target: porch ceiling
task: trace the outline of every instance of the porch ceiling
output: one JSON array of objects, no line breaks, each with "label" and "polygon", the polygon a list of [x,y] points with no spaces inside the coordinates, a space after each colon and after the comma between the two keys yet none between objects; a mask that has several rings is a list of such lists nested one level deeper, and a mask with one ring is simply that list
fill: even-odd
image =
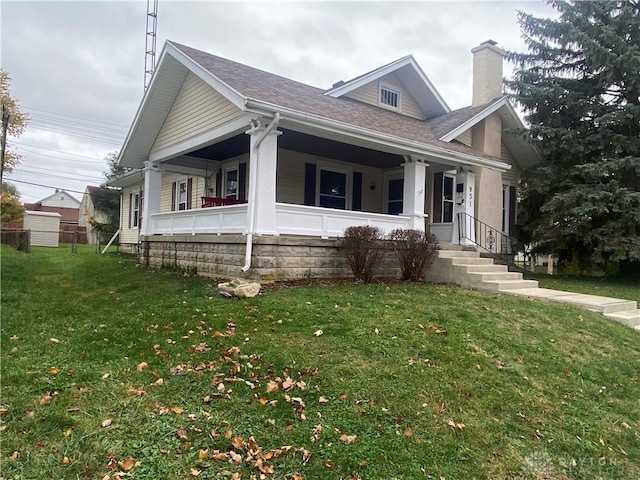
[{"label": "porch ceiling", "polygon": [[[396,167],[403,163],[402,156],[306,134],[287,129],[280,129],[283,133],[278,139],[278,147],[287,150],[324,157],[330,159],[371,166],[384,169]],[[198,149],[178,159],[173,160],[169,163],[190,167],[202,166],[201,159],[220,161],[247,153],[249,149],[249,135],[241,134],[221,142]]]}]

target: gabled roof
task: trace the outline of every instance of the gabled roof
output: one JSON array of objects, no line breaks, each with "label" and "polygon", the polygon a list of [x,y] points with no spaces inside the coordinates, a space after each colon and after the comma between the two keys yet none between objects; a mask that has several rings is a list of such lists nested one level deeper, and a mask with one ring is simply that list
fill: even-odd
[{"label": "gabled roof", "polygon": [[[74,197],[64,190],[60,189],[56,189],[55,193],[52,194],[34,203],[41,204],[46,203],[46,202],[62,195],[66,196],[68,200],[72,203],[77,204],[78,209],[81,203]],[[73,207],[60,207],[63,208],[75,208]]]},{"label": "gabled roof", "polygon": [[480,165],[505,170],[511,167],[497,158],[477,151],[461,143],[444,140],[432,129],[436,123],[420,120],[395,112],[344,97],[334,96],[378,76],[402,70],[406,79],[412,76],[424,86],[425,98],[430,96],[444,116],[450,111],[410,55],[351,81],[345,89],[341,87],[327,91],[172,42],[167,42],[160,56],[158,67],[144,96],[120,155],[120,165],[139,169],[147,159],[154,142],[188,73],[192,72],[248,115],[258,115],[273,116],[276,112],[282,116],[281,125],[294,129],[321,134],[338,141],[355,142],[395,154],[413,153],[431,155],[455,164]]},{"label": "gabled roof", "polygon": [[507,96],[500,96],[482,105],[461,108],[438,117],[426,121],[426,123],[440,140],[450,142],[482,121],[495,112],[501,117],[503,128],[502,140],[514,157],[520,168],[524,170],[541,161],[541,156],[538,150],[524,139],[508,131],[510,130],[523,129],[525,126],[510,102]]},{"label": "gabled roof", "polygon": [[324,94],[337,98],[345,95],[367,84],[377,80],[393,72],[401,81],[412,97],[416,101],[427,118],[447,113],[450,109],[417,63],[412,55],[409,55],[345,82],[339,82]]}]

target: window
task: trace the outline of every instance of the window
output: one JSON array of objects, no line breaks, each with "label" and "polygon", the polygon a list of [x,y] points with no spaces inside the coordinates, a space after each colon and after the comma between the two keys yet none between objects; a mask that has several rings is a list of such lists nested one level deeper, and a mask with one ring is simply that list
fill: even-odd
[{"label": "window", "polygon": [[346,209],[347,205],[347,194],[346,190],[347,182],[347,174],[343,172],[327,170],[322,169],[320,173],[319,206],[323,207],[341,209]]},{"label": "window", "polygon": [[384,85],[380,85],[379,94],[379,104],[397,109],[401,108],[400,107],[400,93],[399,91]]},{"label": "window", "polygon": [[238,175],[238,168],[234,168],[226,170],[225,193],[225,198],[237,199],[238,197],[239,186]]},{"label": "window", "polygon": [[452,223],[454,215],[454,188],[455,176],[441,172],[437,172],[434,174],[433,197],[433,223]]},{"label": "window", "polygon": [[387,207],[388,214],[397,215],[401,214],[403,210],[403,191],[404,181],[403,177],[398,179],[393,179],[389,180],[388,185],[388,209]]},{"label": "window", "polygon": [[187,179],[177,182],[177,199],[176,210],[182,211],[183,210],[187,210],[187,203],[188,199],[187,190],[188,190],[187,185]]},{"label": "window", "polygon": [[140,192],[132,193],[131,202],[131,227],[136,229],[139,225],[140,200]]},{"label": "window", "polygon": [[443,176],[443,187],[442,210],[443,214],[442,223],[449,223],[453,222],[454,206],[454,178],[449,176]]}]

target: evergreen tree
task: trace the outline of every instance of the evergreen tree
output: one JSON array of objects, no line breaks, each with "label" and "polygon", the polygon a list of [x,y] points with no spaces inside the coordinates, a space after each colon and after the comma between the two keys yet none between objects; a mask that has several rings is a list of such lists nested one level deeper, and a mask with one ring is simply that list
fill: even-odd
[{"label": "evergreen tree", "polygon": [[530,128],[527,134],[541,152],[546,161],[525,173],[521,193],[521,220],[523,233],[548,252],[558,254],[562,263],[577,257],[584,268],[593,264],[640,262],[640,4],[639,0],[617,1],[546,1],[560,13],[557,19],[539,18],[519,11],[519,22],[529,53],[509,52],[508,59],[516,64],[517,71],[506,85],[511,96],[523,109]]},{"label": "evergreen tree", "polygon": [[103,186],[107,184],[110,181],[132,170],[132,169],[127,167],[123,167],[118,164],[118,151],[114,152],[110,152],[103,158],[107,164],[107,171],[103,172],[106,180],[103,184]]}]

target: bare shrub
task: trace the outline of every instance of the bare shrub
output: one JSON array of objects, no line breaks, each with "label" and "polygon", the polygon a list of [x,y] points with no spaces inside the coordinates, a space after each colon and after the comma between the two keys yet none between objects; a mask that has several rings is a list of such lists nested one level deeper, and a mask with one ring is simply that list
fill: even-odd
[{"label": "bare shrub", "polygon": [[392,243],[400,264],[402,279],[416,282],[423,278],[426,272],[434,262],[438,245],[438,240],[435,235],[421,230],[411,229],[395,229],[389,235],[389,239]]},{"label": "bare shrub", "polygon": [[355,278],[364,283],[372,283],[375,273],[381,263],[383,258],[382,244],[383,236],[381,231],[378,227],[370,226],[353,226],[345,229],[341,246]]}]

